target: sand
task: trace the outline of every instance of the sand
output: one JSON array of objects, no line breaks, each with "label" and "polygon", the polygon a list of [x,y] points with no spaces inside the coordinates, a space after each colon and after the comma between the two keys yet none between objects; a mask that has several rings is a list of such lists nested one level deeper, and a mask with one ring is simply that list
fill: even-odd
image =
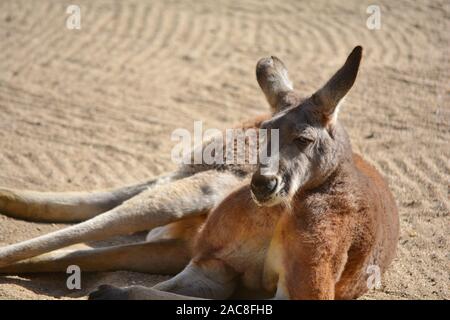
[{"label": "sand", "polygon": [[[363,299],[450,299],[449,206],[450,157],[449,58],[449,1],[377,1],[381,9],[381,30],[368,30],[366,8],[374,1],[270,1],[264,0],[242,1],[125,1],[99,0],[94,1],[2,0],[0,8],[0,186],[25,189],[61,191],[106,188],[145,180],[150,177],[173,170],[176,166],[169,158],[174,143],[169,138],[175,128],[193,129],[193,120],[203,120],[205,127],[224,129],[269,110],[255,80],[254,67],[261,56],[277,55],[287,64],[296,88],[305,94],[311,94],[337,69],[354,46],[360,44],[364,46],[365,54],[358,80],[341,109],[340,118],[347,128],[355,150],[361,153],[385,175],[398,202],[401,224],[398,257],[382,280],[382,288],[369,292]],[[82,297],[101,283],[152,285],[165,277],[121,271],[83,275],[81,291],[66,290],[66,274],[29,275],[18,277],[0,277],[0,299],[53,299]],[[10,244],[62,228],[63,224],[44,224],[21,221],[0,215],[0,245]],[[81,5],[81,30],[66,29],[66,6],[73,3]]]}]

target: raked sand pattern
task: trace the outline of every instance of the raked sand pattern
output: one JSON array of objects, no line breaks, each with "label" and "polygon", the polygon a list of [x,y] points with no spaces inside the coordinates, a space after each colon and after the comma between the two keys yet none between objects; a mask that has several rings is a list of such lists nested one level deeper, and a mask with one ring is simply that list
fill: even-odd
[{"label": "raked sand pattern", "polygon": [[[401,222],[401,236],[397,258],[382,282],[382,287],[367,294],[366,299],[450,299],[450,190],[450,154],[449,57],[450,3],[446,1],[375,1],[381,8],[381,30],[368,30],[366,8],[374,1],[269,1],[265,0],[237,1],[125,1],[99,0],[93,1],[1,0],[0,8],[0,186],[28,189],[60,191],[106,188],[143,180],[174,169],[175,165],[170,161],[171,131],[180,127],[193,130],[193,121],[203,119],[205,126],[224,129],[269,109],[256,83],[254,69],[257,59],[267,55],[277,55],[287,64],[295,86],[307,95],[320,86],[337,68],[356,44],[364,45],[365,55],[357,82],[341,110],[340,116],[350,134],[355,151],[360,152],[386,176],[398,202]],[[58,274],[0,277],[0,299],[42,299],[82,297],[101,283],[121,285],[137,284],[150,285],[164,278],[159,276],[128,272],[83,274],[81,291],[65,290],[66,275]],[[21,221],[0,215],[0,245],[10,244],[62,228],[61,224],[44,224]],[[76,3],[81,6],[81,30],[69,30],[65,27],[67,5]],[[130,240],[124,237],[112,242],[116,243]]]}]

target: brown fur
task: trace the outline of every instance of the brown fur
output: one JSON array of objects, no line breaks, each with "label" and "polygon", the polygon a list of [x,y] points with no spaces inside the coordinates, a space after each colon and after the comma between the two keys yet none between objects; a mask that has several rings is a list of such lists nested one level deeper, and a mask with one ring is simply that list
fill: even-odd
[{"label": "brown fur", "polygon": [[284,286],[288,297],[294,299],[351,299],[359,297],[368,290],[366,282],[368,275],[366,271],[368,264],[378,264],[383,273],[394,257],[398,238],[398,222],[396,204],[384,180],[375,169],[355,153],[352,161],[347,163],[323,185],[318,188],[296,196],[293,209],[280,205],[273,207],[257,207],[251,198],[248,185],[243,186],[228,196],[209,216],[196,242],[194,260],[220,259],[237,273],[245,286],[254,289],[274,291],[279,279]]},{"label": "brown fur", "polygon": [[[338,104],[354,84],[363,50],[358,46],[353,51],[342,68],[316,93],[309,99],[302,100],[291,91],[284,64],[275,57],[261,60],[257,67],[257,78],[269,102],[276,113],[274,118],[263,122],[263,127],[280,129],[281,139],[280,158],[282,162],[278,174],[286,186],[286,179],[296,180],[289,171],[292,164],[296,162],[314,172],[314,176],[306,176],[296,191],[289,186],[283,195],[272,196],[281,191],[271,190],[269,196],[258,199],[261,206],[257,206],[249,195],[261,192],[255,185],[265,183],[274,179],[260,176],[257,171],[253,176],[251,188],[247,185],[230,194],[209,216],[200,234],[195,248],[193,261],[220,260],[235,272],[245,287],[270,291],[278,290],[275,296],[294,299],[350,299],[359,297],[368,290],[368,266],[375,265],[383,273],[394,258],[398,240],[399,228],[398,214],[395,202],[384,180],[376,170],[359,156],[352,153],[350,142],[345,131],[337,121]],[[300,152],[309,153],[307,158],[289,156],[298,152],[295,146],[296,136],[305,132],[312,132],[315,146],[302,145]],[[302,122],[299,133],[295,132],[296,122]]]}]

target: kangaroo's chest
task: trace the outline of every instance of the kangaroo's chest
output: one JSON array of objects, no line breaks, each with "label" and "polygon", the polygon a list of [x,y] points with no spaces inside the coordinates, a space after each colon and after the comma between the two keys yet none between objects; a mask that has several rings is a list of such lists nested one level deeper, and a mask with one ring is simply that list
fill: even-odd
[{"label": "kangaroo's chest", "polygon": [[262,224],[256,222],[248,226],[248,231],[240,233],[236,233],[228,237],[229,241],[226,246],[217,251],[215,255],[240,274],[240,279],[243,286],[252,290],[261,290],[272,291],[276,289],[276,284],[278,280],[278,276],[280,261],[280,250],[279,241],[274,237],[278,219],[279,218],[275,218],[267,220]]},{"label": "kangaroo's chest", "polygon": [[265,207],[258,207],[251,197],[249,185],[245,185],[222,201],[220,205],[211,212],[197,240],[196,253],[200,259],[212,258],[221,260],[239,274],[243,286],[249,289],[261,290],[267,288],[276,288],[276,269],[275,269],[278,250],[273,241],[274,232],[279,220],[283,215],[285,208],[281,206]]}]

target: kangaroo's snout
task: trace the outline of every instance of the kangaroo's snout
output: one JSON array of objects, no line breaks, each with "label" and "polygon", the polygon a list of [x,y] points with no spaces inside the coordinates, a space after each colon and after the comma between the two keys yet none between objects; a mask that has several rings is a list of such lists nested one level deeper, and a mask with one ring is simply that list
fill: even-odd
[{"label": "kangaroo's snout", "polygon": [[259,173],[255,173],[252,178],[251,183],[251,190],[253,195],[258,202],[264,202],[270,198],[273,194],[277,188],[278,183],[278,179],[274,176],[263,175]]}]

